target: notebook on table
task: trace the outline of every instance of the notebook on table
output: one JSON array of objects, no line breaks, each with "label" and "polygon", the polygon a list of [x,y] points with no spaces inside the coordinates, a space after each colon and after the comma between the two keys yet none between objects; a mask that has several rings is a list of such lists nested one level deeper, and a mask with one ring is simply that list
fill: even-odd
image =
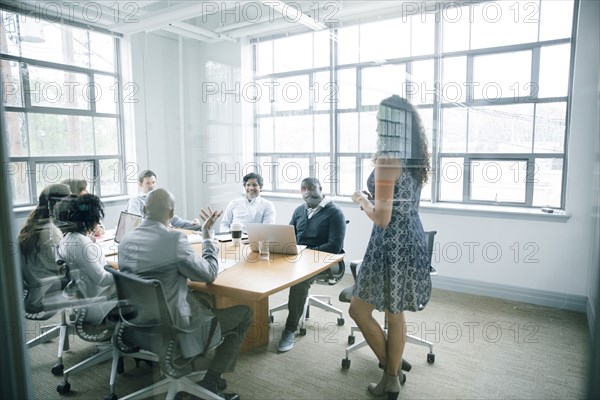
[{"label": "notebook on table", "polygon": [[252,251],[257,252],[258,250],[258,241],[269,241],[269,249],[270,253],[297,255],[307,246],[301,245],[297,245],[294,227],[292,225],[282,224],[266,224],[250,223],[246,225],[248,237],[249,245]]}]

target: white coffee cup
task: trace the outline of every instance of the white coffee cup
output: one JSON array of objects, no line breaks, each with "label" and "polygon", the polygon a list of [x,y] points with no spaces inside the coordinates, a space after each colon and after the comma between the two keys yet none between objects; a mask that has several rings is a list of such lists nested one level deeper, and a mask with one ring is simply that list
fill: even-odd
[{"label": "white coffee cup", "polygon": [[239,223],[232,223],[230,226],[230,230],[233,242],[233,243],[237,244],[241,244],[242,230],[243,226]]}]

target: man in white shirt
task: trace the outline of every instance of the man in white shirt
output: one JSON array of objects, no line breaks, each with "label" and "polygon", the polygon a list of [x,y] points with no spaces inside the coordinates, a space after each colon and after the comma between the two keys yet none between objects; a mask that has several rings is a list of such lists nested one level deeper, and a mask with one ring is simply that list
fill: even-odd
[{"label": "man in white shirt", "polygon": [[[156,174],[150,170],[146,170],[141,172],[138,178],[138,185],[141,192],[138,196],[131,198],[128,202],[126,212],[144,216],[144,213],[143,209],[146,202],[146,198],[148,193],[157,187],[157,181]],[[186,220],[176,215],[174,215],[171,221],[171,225],[176,228],[180,228],[193,230],[197,230],[201,229],[200,221],[196,218],[191,221]]]},{"label": "man in white shirt", "polygon": [[244,197],[231,201],[226,208],[220,226],[220,232],[229,232],[231,223],[242,223],[244,231],[247,223],[266,223],[271,224],[275,223],[276,214],[274,205],[269,201],[259,196],[263,185],[263,177],[256,173],[249,173],[243,177],[243,184],[245,191]]}]

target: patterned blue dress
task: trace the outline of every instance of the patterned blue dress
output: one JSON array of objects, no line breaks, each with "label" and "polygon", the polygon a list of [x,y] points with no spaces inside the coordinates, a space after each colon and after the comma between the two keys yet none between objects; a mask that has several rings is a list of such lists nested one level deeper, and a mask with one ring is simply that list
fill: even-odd
[{"label": "patterned blue dress", "polygon": [[[403,168],[402,174],[396,182],[394,190],[394,202],[390,224],[385,229],[374,225],[366,252],[354,286],[353,295],[373,305],[380,311],[386,310],[396,314],[405,310],[418,311],[423,309],[430,299],[431,291],[430,266],[428,262],[426,239],[418,213],[420,194],[420,187],[411,175],[407,168]],[[367,181],[368,190],[374,195],[374,172],[372,172]]]}]

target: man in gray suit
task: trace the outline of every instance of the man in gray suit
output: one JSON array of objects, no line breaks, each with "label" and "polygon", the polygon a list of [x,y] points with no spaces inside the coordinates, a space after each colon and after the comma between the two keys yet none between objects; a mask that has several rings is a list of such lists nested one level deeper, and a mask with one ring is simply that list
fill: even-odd
[{"label": "man in gray suit", "polygon": [[[192,291],[188,291],[187,280],[213,282],[218,275],[218,248],[208,234],[215,222],[221,215],[223,211],[202,210],[202,216],[205,221],[202,227],[202,257],[195,253],[186,237],[182,232],[171,230],[168,225],[174,214],[174,196],[165,189],[156,189],[148,193],[144,209],[146,217],[138,227],[124,236],[123,240],[119,243],[119,269],[124,272],[135,274],[146,279],[157,279],[161,282],[170,313],[177,326],[184,328],[192,326],[194,318],[207,310]],[[235,306],[224,309],[211,310],[217,318],[222,332],[225,336],[224,341],[217,348],[206,375],[200,384],[215,393],[224,389],[225,384],[220,375],[224,372],[230,372],[234,369],[246,331],[252,317],[252,310],[244,306]],[[192,357],[201,353],[206,347],[205,338],[199,336],[193,337],[179,337],[179,344],[184,357]],[[238,394],[226,394],[218,393],[226,399],[239,399]]]}]

